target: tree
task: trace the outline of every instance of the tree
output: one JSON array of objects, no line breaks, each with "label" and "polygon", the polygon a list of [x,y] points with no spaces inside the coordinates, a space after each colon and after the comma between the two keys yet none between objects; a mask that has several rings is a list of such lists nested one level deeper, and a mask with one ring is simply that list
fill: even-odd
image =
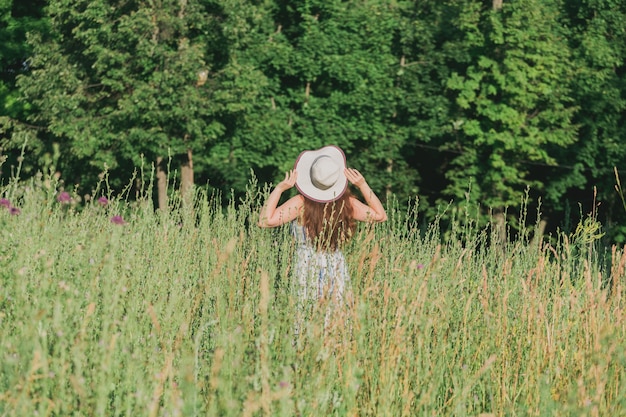
[{"label": "tree", "polygon": [[[10,138],[13,130],[12,126],[16,123],[24,120],[29,111],[28,103],[19,100],[19,91],[16,85],[16,77],[28,70],[26,63],[31,50],[26,41],[26,33],[31,32],[45,32],[47,28],[47,22],[42,15],[45,1],[41,0],[22,1],[0,0],[0,45],[0,159],[10,147]],[[8,163],[15,164],[16,155],[12,154],[12,160]]]},{"label": "tree", "polygon": [[[463,72],[472,58],[472,49],[481,44],[483,39],[474,22],[480,15],[480,6],[472,3],[465,7],[459,1],[443,1],[439,2],[404,2],[400,4],[400,17],[393,47],[400,63],[394,76],[400,92],[397,96],[394,124],[401,128],[405,136],[405,143],[401,153],[407,164],[417,171],[416,175],[408,175],[406,180],[416,182],[413,195],[418,194],[421,208],[426,218],[434,218],[437,209],[434,205],[438,202],[446,182],[444,175],[452,160],[459,152],[446,146],[453,132],[450,110],[455,98],[445,90],[445,83],[453,71]],[[473,38],[473,43],[467,42]]]},{"label": "tree", "polygon": [[[566,148],[577,141],[577,127],[572,121],[577,109],[570,88],[574,70],[570,65],[570,52],[567,41],[567,34],[559,23],[558,3],[532,0],[504,2],[502,6],[480,11],[471,1],[466,5],[467,14],[463,15],[466,49],[472,51],[471,61],[463,69],[459,62],[446,83],[448,92],[453,94],[455,101],[451,114],[454,131],[449,140],[441,145],[443,150],[452,150],[457,152],[445,177],[449,182],[443,193],[462,200],[470,183],[473,199],[492,209],[501,220],[506,207],[518,207],[527,187],[540,192],[549,187],[549,180],[531,175],[535,166],[557,165],[555,148]],[[551,202],[557,199],[565,192],[552,188]]]},{"label": "tree", "polygon": [[332,143],[340,146],[346,151],[349,163],[360,168],[366,175],[371,174],[372,186],[378,189],[387,189],[405,197],[415,191],[415,171],[410,168],[403,156],[406,134],[403,126],[396,125],[398,99],[401,91],[396,81],[396,74],[401,67],[401,60],[394,49],[394,40],[397,35],[400,9],[396,2],[372,1],[358,2],[308,0],[304,1],[278,1],[274,14],[278,35],[284,40],[281,47],[262,67],[278,93],[272,99],[281,114],[281,135],[288,140],[278,151],[280,158],[275,160],[280,171],[289,168],[301,150],[315,148]]},{"label": "tree", "polygon": [[249,183],[251,170],[263,181],[275,179],[276,169],[285,167],[285,149],[290,137],[290,126],[293,119],[291,109],[281,106],[281,81],[275,78],[275,66],[287,59],[291,51],[280,25],[274,20],[272,2],[260,2],[245,0],[227,0],[222,2],[220,23],[222,38],[221,46],[228,48],[224,66],[214,80],[216,84],[211,99],[216,109],[216,116],[224,126],[224,132],[212,145],[210,152],[205,152],[199,159],[207,181],[215,187],[226,193],[233,191],[238,195],[244,193]]},{"label": "tree", "polygon": [[[562,189],[568,189],[572,196],[592,200],[591,186],[597,188],[597,197],[602,203],[599,209],[599,218],[606,224],[609,237],[616,242],[626,242],[625,214],[620,197],[614,190],[615,183],[614,168],[623,170],[626,165],[626,134],[624,130],[626,109],[626,85],[624,77],[626,73],[626,3],[613,0],[572,0],[567,3],[565,24],[571,29],[570,45],[573,51],[573,66],[576,70],[573,82],[573,95],[581,107],[574,120],[580,127],[580,146],[565,150],[562,156],[565,165],[572,167],[561,183],[556,183]],[[581,177],[583,181],[572,184],[571,179]],[[592,201],[584,207],[590,213]],[[551,173],[555,178],[560,172]]]},{"label": "tree", "polygon": [[[39,140],[59,142],[61,149],[60,169],[65,177],[77,183],[89,182],[106,167],[118,173],[132,165],[139,166],[144,158],[157,162],[157,168],[162,169],[161,161],[170,154],[181,157],[183,167],[192,168],[192,154],[203,149],[224,131],[224,126],[216,118],[216,109],[210,102],[216,78],[225,60],[220,44],[219,9],[213,2],[188,2],[184,0],[166,0],[158,2],[120,2],[113,0],[84,1],[50,0],[48,8],[51,25],[50,37],[35,36],[30,40],[34,53],[29,63],[30,71],[18,80],[23,95],[37,110],[28,120],[46,130],[44,135],[38,134]],[[189,185],[189,176],[182,183]],[[161,193],[160,205],[165,204]]]}]

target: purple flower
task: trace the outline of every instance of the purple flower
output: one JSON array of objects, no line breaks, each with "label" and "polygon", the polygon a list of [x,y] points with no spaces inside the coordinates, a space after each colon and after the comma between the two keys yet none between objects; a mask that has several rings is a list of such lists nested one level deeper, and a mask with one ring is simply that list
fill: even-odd
[{"label": "purple flower", "polygon": [[21,211],[19,208],[15,207],[9,207],[9,213],[12,215],[19,215]]},{"label": "purple flower", "polygon": [[123,218],[123,217],[119,215],[114,215],[116,216],[111,217],[110,221],[114,224],[122,225],[126,223]]},{"label": "purple flower", "polygon": [[417,269],[423,269],[424,267],[424,265],[420,263],[416,265]]},{"label": "purple flower", "polygon": [[105,206],[108,204],[108,199],[106,197],[102,196],[97,200],[100,205]]},{"label": "purple flower", "polygon": [[1,198],[0,201],[0,206],[2,206],[8,209],[10,209],[11,208],[11,204],[9,200],[5,198]]},{"label": "purple flower", "polygon": [[67,204],[71,202],[71,197],[69,193],[65,191],[62,191],[57,197],[57,201],[63,204]]}]

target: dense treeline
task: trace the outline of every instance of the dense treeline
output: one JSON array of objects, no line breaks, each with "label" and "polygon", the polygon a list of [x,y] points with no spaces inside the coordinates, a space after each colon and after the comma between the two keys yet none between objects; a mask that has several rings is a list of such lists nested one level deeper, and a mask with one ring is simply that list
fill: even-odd
[{"label": "dense treeline", "polygon": [[[154,165],[158,179],[174,171],[184,193],[192,184],[241,193],[253,173],[262,182],[272,182],[291,166],[299,151],[333,143],[345,148],[350,164],[362,170],[374,188],[405,201],[419,195],[424,221],[431,219],[453,200],[446,217],[467,200],[480,203],[485,218],[515,217],[526,194],[531,203],[530,216],[538,202],[550,229],[566,228],[569,220],[596,212],[612,242],[626,241],[626,215],[615,172],[626,166],[626,131],[624,124],[626,101],[626,4],[620,0],[450,0],[446,1],[230,0],[124,0],[1,0],[0,152],[8,159],[2,167],[4,180],[11,175],[25,144],[22,177],[39,171],[58,172],[67,187],[88,194],[105,168],[117,189],[128,183],[136,167]],[[167,204],[162,181],[159,205]]]}]

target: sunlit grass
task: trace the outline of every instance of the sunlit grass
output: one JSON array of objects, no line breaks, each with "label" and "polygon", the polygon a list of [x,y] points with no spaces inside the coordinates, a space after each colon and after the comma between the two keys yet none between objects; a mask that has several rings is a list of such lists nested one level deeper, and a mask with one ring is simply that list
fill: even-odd
[{"label": "sunlit grass", "polygon": [[582,222],[575,235],[552,238],[552,243],[529,242],[527,233],[509,244],[490,246],[493,236],[466,220],[442,234],[436,223],[420,232],[415,208],[390,208],[390,221],[372,228],[362,227],[346,251],[352,278],[354,309],[323,327],[326,305],[320,305],[296,338],[293,329],[296,305],[291,284],[293,245],[286,229],[265,230],[255,227],[260,194],[253,185],[247,198],[222,210],[220,202],[199,194],[195,207],[164,214],[154,210],[150,202],[129,203],[115,199],[76,203],[78,196],[60,196],[54,185],[34,181],[0,189],[7,204],[0,207],[0,416],[112,416],[295,416],[480,416],[617,416],[626,414],[625,366],[624,275],[626,256],[620,247],[605,255],[593,247],[598,225],[592,219]]}]

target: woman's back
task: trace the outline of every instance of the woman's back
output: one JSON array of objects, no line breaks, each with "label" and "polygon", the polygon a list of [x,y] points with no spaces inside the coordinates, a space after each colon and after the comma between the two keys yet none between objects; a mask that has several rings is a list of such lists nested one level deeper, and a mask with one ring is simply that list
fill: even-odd
[{"label": "woman's back", "polygon": [[299,297],[304,300],[312,300],[330,296],[337,300],[341,300],[350,279],[344,255],[340,250],[328,251],[317,250],[307,235],[306,228],[295,220],[290,223],[290,230],[296,244],[295,271],[298,281]]}]

